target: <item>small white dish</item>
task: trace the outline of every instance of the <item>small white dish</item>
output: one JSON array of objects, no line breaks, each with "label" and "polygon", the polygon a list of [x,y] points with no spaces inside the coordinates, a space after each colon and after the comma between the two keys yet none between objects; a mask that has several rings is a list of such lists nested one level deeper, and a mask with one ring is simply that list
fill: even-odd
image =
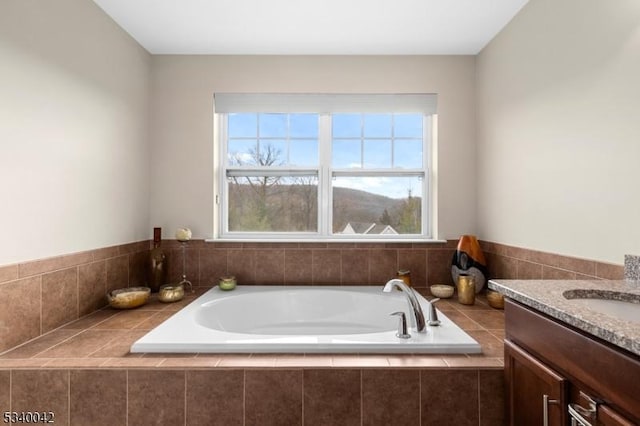
[{"label": "small white dish", "polygon": [[451,298],[454,292],[454,287],[450,285],[438,284],[440,285],[431,285],[430,288],[431,294],[436,297],[444,299],[445,298]]}]

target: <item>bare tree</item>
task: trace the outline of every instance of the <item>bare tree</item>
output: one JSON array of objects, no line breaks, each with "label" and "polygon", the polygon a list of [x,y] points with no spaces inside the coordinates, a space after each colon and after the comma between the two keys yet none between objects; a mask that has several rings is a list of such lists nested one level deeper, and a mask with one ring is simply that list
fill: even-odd
[{"label": "bare tree", "polygon": [[[248,176],[242,177],[235,176],[231,177],[233,184],[237,190],[246,186],[248,186],[253,194],[250,198],[253,205],[249,210],[245,209],[243,200],[237,201],[232,207],[236,207],[234,216],[239,216],[233,223],[240,223],[247,222],[251,223],[251,228],[258,228],[253,230],[267,230],[270,226],[270,210],[273,214],[273,209],[269,208],[268,201],[269,195],[273,192],[272,188],[277,187],[282,177],[276,176]],[[264,167],[282,165],[281,156],[282,152],[269,143],[264,145],[257,145],[248,151],[248,155],[236,154],[231,157],[231,164],[238,166],[260,166]],[[236,191],[241,198],[242,191]],[[231,214],[230,210],[230,221],[233,219]]]}]

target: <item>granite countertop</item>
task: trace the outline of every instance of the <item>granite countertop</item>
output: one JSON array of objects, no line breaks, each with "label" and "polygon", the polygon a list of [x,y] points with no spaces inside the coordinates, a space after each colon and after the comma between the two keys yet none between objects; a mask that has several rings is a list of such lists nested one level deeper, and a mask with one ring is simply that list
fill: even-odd
[{"label": "granite countertop", "polygon": [[586,305],[584,299],[568,299],[563,296],[563,292],[570,290],[579,290],[583,295],[596,294],[626,293],[622,298],[640,299],[640,281],[628,280],[491,280],[488,287],[497,291],[512,299],[610,343],[640,356],[640,318],[636,321],[626,320],[589,309]]}]

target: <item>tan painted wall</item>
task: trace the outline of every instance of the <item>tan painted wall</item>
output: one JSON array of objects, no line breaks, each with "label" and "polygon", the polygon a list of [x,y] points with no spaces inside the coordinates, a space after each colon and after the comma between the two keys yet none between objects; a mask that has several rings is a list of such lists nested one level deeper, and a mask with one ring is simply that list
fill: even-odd
[{"label": "tan painted wall", "polygon": [[148,117],[150,56],[91,1],[59,0],[53,2],[33,0],[9,0],[0,2],[0,209],[3,242],[0,246],[0,265],[141,240],[149,238],[148,219]]},{"label": "tan painted wall", "polygon": [[633,0],[531,0],[512,21],[477,57],[478,183],[478,232],[481,239],[517,246],[622,264],[624,253],[640,253],[640,178],[640,2]]},{"label": "tan painted wall", "polygon": [[154,56],[152,70],[152,110],[151,221],[153,226],[161,226],[167,230],[164,235],[171,237],[178,226],[191,226],[195,238],[211,238],[213,234],[213,92],[348,93],[438,93],[439,131],[439,190],[442,195],[439,200],[439,238],[454,238],[475,230],[475,143],[474,56],[408,56],[388,57],[364,56]]}]

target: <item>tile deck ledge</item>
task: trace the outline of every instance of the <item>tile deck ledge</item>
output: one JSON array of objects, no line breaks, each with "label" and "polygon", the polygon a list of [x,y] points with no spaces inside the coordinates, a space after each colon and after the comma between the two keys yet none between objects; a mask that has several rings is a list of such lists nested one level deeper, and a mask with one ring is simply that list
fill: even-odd
[{"label": "tile deck ledge", "polygon": [[408,368],[431,369],[503,369],[504,312],[488,307],[484,294],[477,297],[475,305],[468,306],[459,304],[454,298],[438,302],[438,308],[481,344],[483,354],[477,354],[291,354],[135,354],[129,353],[129,347],[136,340],[208,289],[199,287],[195,295],[190,295],[182,301],[171,304],[163,304],[153,296],[147,304],[134,310],[120,311],[109,308],[102,309],[10,350],[0,355],[0,369],[51,369],[55,368],[74,369],[98,368],[127,369],[181,369],[242,368],[246,369],[283,368]]}]

